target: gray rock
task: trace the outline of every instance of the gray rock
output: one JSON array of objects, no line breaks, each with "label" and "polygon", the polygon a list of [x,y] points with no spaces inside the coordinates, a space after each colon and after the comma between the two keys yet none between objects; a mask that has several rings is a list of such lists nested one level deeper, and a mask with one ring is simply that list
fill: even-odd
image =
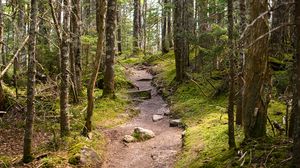
[{"label": "gray rock", "polygon": [[163,119],[165,117],[162,115],[153,115],[152,119],[154,123],[155,122],[156,122]]},{"label": "gray rock", "polygon": [[151,130],[145,129],[140,127],[136,127],[134,130],[134,136],[135,134],[134,138],[135,137],[139,140],[147,140],[155,137],[155,133]]},{"label": "gray rock", "polygon": [[162,115],[169,116],[170,114],[170,109],[166,107],[161,107],[163,108],[158,109],[157,114]]},{"label": "gray rock", "polygon": [[170,127],[182,127],[183,125],[181,119],[172,119],[174,120],[170,120]]},{"label": "gray rock", "polygon": [[103,162],[101,158],[96,151],[90,148],[84,147],[83,147],[81,151],[80,158],[80,164],[85,166],[88,167],[94,167],[92,168],[102,167],[100,166],[104,163]]},{"label": "gray rock", "polygon": [[130,135],[125,135],[123,139],[123,141],[127,143],[131,143],[136,141],[136,138]]}]

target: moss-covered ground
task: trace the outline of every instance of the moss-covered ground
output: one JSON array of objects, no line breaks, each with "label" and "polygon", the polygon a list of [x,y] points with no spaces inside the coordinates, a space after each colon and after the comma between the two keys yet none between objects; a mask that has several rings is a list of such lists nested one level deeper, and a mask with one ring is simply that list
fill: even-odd
[{"label": "moss-covered ground", "polygon": [[[71,129],[71,135],[61,140],[59,132],[59,98],[58,94],[55,90],[51,89],[38,94],[36,102],[36,113],[35,132],[41,132],[45,135],[45,139],[36,141],[45,141],[34,144],[34,156],[37,157],[34,161],[27,166],[36,167],[57,167],[76,166],[77,162],[76,158],[83,147],[91,148],[96,151],[101,158],[102,158],[105,152],[106,139],[102,132],[105,129],[111,128],[119,125],[136,115],[135,111],[131,109],[131,102],[127,95],[127,90],[129,82],[126,77],[125,71],[126,73],[125,67],[121,65],[117,65],[115,74],[116,78],[116,98],[114,99],[101,98],[102,93],[101,89],[96,88],[95,93],[95,102],[93,120],[93,130],[91,138],[81,136],[81,131],[84,127],[85,121],[84,122],[87,106],[86,89],[83,90],[79,104],[70,104],[69,108]],[[26,165],[19,163],[22,156],[22,152],[19,148],[19,154],[15,155],[0,155],[0,167],[9,167],[13,166],[18,167],[22,167]],[[25,93],[26,92],[25,88],[20,88],[20,95],[18,101],[21,107],[26,105]],[[15,98],[14,91],[10,86],[5,85],[4,88],[7,93],[11,98],[11,100]],[[24,126],[24,113],[18,112],[21,117],[18,121],[19,129],[22,130]],[[10,129],[9,125],[12,124],[1,120],[0,124],[8,129]],[[38,84],[37,89],[38,91],[49,86],[46,84]],[[17,142],[18,146],[22,146],[22,141]],[[14,102],[11,103],[13,106]]]},{"label": "moss-covered ground", "polygon": [[[175,117],[181,117],[186,127],[186,133],[184,139],[184,146],[177,162],[176,167],[181,168],[191,168],[208,167],[212,168],[235,167],[289,167],[290,155],[290,143],[285,136],[281,135],[276,131],[274,135],[269,123],[268,124],[268,137],[259,141],[243,142],[243,130],[241,126],[236,126],[235,131],[237,145],[237,149],[229,151],[227,143],[228,139],[227,132],[228,127],[227,122],[227,93],[225,90],[222,94],[215,95],[216,89],[222,87],[223,81],[214,77],[216,73],[190,73],[193,79],[179,85],[174,82],[175,74],[175,67],[174,54],[172,51],[165,55],[156,55],[146,58],[146,62],[152,64],[152,69],[153,73],[157,74],[155,83],[161,87],[163,86],[162,94],[168,101],[171,105],[171,110]],[[276,121],[282,125],[282,118],[285,114],[285,107],[284,103],[276,100],[272,100],[269,106],[269,116],[272,121]],[[279,114],[276,112],[283,112]]]}]

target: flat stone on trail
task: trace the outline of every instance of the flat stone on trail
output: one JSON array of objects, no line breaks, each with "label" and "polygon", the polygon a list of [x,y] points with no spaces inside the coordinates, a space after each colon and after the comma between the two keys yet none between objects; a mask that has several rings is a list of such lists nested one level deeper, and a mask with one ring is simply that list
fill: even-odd
[{"label": "flat stone on trail", "polygon": [[162,115],[153,115],[152,119],[154,123],[155,122],[156,122],[163,119],[165,117]]},{"label": "flat stone on trail", "polygon": [[138,139],[143,140],[145,140],[150,139],[155,137],[155,133],[151,130],[145,129],[140,127],[136,127],[134,130],[134,135],[135,133],[138,137]]},{"label": "flat stone on trail", "polygon": [[170,127],[182,127],[183,125],[181,119],[172,119],[174,120],[170,120]]},{"label": "flat stone on trail", "polygon": [[130,135],[125,135],[123,139],[123,141],[127,143],[131,143],[136,141],[136,138]]},{"label": "flat stone on trail", "polygon": [[170,109],[166,107],[161,107],[163,108],[158,109],[157,113],[158,115],[162,115],[169,116],[170,114]]}]

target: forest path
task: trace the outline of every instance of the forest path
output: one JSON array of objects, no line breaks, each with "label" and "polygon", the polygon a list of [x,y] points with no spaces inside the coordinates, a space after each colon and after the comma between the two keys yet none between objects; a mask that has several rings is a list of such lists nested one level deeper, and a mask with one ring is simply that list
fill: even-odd
[{"label": "forest path", "polygon": [[[178,153],[181,149],[181,136],[182,130],[178,128],[169,127],[169,118],[165,116],[162,120],[155,122],[152,121],[152,116],[158,113],[159,110],[163,108],[167,108],[167,105],[164,101],[161,96],[157,94],[156,88],[151,85],[151,80],[142,80],[145,79],[151,79],[154,77],[144,68],[139,68],[129,68],[128,78],[142,90],[148,89],[152,89],[152,98],[144,101],[135,106],[140,109],[141,113],[133,119],[125,124],[113,129],[107,130],[105,133],[109,139],[107,150],[106,159],[102,167],[105,168],[169,168],[173,167]],[[125,135],[130,135],[133,131],[135,127],[140,127],[152,130],[156,136],[149,140],[142,142],[138,142],[125,144],[122,140]]]}]

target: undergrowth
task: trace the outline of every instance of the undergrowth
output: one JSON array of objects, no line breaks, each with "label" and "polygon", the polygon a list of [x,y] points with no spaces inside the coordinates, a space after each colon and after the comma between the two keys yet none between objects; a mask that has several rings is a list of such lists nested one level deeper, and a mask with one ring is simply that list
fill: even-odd
[{"label": "undergrowth", "polygon": [[[104,158],[106,139],[102,132],[103,129],[112,128],[125,122],[132,117],[136,115],[136,112],[130,108],[131,102],[127,95],[127,90],[129,82],[125,75],[125,67],[116,64],[115,78],[116,82],[116,98],[114,99],[101,98],[102,94],[102,90],[98,88],[95,89],[95,97],[93,121],[93,130],[89,138],[81,136],[81,132],[84,126],[87,104],[86,93],[86,89],[83,90],[79,104],[70,104],[69,109],[71,134],[66,138],[60,139],[59,128],[59,116],[60,112],[59,107],[59,97],[55,90],[50,90],[37,96],[36,105],[36,120],[34,128],[34,132],[42,132],[48,136],[48,140],[44,142],[40,142],[34,149],[34,156],[37,158],[27,166],[38,167],[67,167],[72,164],[76,164],[76,158],[81,152],[82,148],[89,148],[94,150],[98,154],[100,158]],[[12,167],[10,166],[20,167],[25,166],[19,163],[22,157],[20,150],[20,155],[6,156],[0,156],[0,167]],[[20,94],[18,102],[20,106],[25,106],[27,101],[21,101],[26,98],[24,88],[20,92]],[[10,86],[4,86],[9,95],[14,98],[15,96]],[[42,84],[37,84],[37,90],[48,87]],[[20,129],[23,129],[24,125],[24,119],[20,121]],[[1,121],[3,125],[10,125],[4,121]]]},{"label": "undergrowth", "polygon": [[[288,167],[290,145],[289,141],[277,132],[273,135],[270,124],[268,124],[267,138],[258,142],[255,141],[247,143],[243,142],[243,130],[241,126],[236,126],[235,131],[237,146],[237,150],[229,150],[227,143],[228,139],[227,132],[228,128],[227,121],[227,91],[223,91],[222,94],[215,95],[218,89],[224,84],[222,78],[216,78],[214,74],[219,74],[223,72],[205,73],[190,73],[193,79],[179,85],[174,81],[176,73],[175,69],[174,52],[172,51],[165,55],[155,55],[144,60],[153,66],[152,71],[156,76],[155,83],[161,88],[163,88],[161,92],[171,105],[171,109],[173,116],[181,118],[186,126],[186,131],[183,150],[176,164],[177,168],[192,168],[207,167],[211,168],[236,167]],[[269,106],[269,116],[272,121],[276,121],[282,125],[282,118],[285,114],[285,105],[281,102],[277,100],[272,100]],[[278,112],[284,112],[279,115]]]}]

